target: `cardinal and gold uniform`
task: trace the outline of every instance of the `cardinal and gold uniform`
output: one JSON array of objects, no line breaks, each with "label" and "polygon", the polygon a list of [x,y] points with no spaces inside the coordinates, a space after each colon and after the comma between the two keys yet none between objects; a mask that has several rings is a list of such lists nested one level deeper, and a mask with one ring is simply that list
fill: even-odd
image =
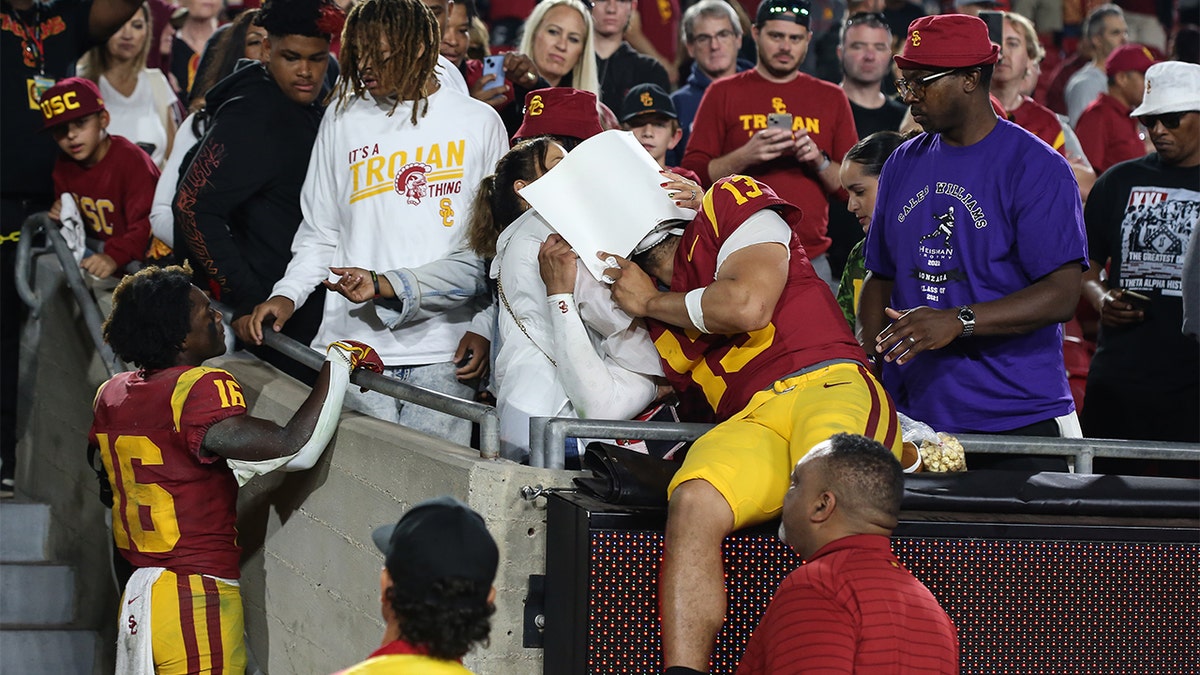
[{"label": "cardinal and gold uniform", "polygon": [[792,229],[788,278],[769,325],[753,332],[729,335],[707,334],[654,321],[648,323],[669,380],[689,408],[706,407],[720,424],[694,443],[668,491],[686,481],[699,478],[711,483],[726,499],[734,512],[736,529],[778,516],[794,465],[811,447],[839,432],[859,433],[878,440],[900,456],[901,440],[895,410],[881,384],[867,371],[863,349],[854,339],[827,285],[816,275],[795,233],[800,211],[777,196],[770,187],[746,176],[731,176],[717,181],[704,197],[700,213],[685,229],[675,256],[670,291],[683,293],[709,285],[717,274],[717,258],[722,245],[751,215],[766,208],[776,209]]},{"label": "cardinal and gold uniform", "polygon": [[[120,373],[100,387],[94,405],[94,419],[88,439],[98,448],[113,491],[113,535],[118,550],[135,567],[163,567],[167,569],[153,586],[151,603],[153,651],[156,670],[161,674],[209,672],[243,672],[245,665],[242,605],[236,579],[240,577],[236,524],[237,483],[223,458],[200,451],[206,432],[215,423],[247,412],[240,386],[230,373],[214,368],[184,366],[160,370]],[[122,626],[121,630],[137,630],[137,626]]]}]

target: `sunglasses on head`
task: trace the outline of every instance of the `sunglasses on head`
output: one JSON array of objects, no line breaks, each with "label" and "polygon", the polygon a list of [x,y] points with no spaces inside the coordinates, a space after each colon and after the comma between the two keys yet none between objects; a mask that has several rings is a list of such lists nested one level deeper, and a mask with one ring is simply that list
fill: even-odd
[{"label": "sunglasses on head", "polygon": [[1178,112],[1163,113],[1158,115],[1144,115],[1137,118],[1142,125],[1148,130],[1153,128],[1160,121],[1164,128],[1171,130],[1177,129],[1180,125],[1184,115],[1188,114],[1187,110]]},{"label": "sunglasses on head", "polygon": [[845,22],[845,27],[861,24],[867,24],[873,27],[882,25],[886,28],[887,24],[885,15],[880,12],[856,12],[848,17]]}]

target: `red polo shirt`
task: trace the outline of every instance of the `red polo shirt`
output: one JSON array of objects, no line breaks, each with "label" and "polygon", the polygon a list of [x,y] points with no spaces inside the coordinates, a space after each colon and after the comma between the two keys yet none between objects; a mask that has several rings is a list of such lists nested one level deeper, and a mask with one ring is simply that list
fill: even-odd
[{"label": "red polo shirt", "polygon": [[1075,130],[1086,155],[1098,175],[1120,162],[1141,157],[1147,154],[1145,146],[1139,135],[1137,122],[1129,116],[1131,109],[1107,93],[1103,93],[1090,104],[1081,115],[1076,125]]},{"label": "red polo shirt", "polygon": [[959,647],[955,625],[928,589],[905,569],[892,553],[888,536],[864,534],[846,537],[827,544],[783,581],[750,641],[738,669],[738,675],[791,675],[813,672],[870,673],[874,675],[959,674]]}]

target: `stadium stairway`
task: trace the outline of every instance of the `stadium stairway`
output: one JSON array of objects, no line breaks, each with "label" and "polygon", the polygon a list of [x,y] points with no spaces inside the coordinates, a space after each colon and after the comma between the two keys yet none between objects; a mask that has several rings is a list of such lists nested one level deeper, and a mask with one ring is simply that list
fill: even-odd
[{"label": "stadium stairway", "polygon": [[72,567],[49,559],[50,507],[46,504],[6,501],[0,503],[0,675],[52,675],[93,673],[98,637],[95,631],[79,629],[76,625],[76,574]]}]

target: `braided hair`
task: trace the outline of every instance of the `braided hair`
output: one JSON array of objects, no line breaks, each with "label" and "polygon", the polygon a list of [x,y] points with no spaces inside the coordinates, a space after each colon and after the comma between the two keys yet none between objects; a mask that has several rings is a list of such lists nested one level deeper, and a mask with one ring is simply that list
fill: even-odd
[{"label": "braided hair", "polygon": [[368,93],[362,81],[363,66],[368,63],[376,80],[395,96],[389,115],[393,113],[400,102],[410,101],[414,102],[410,122],[415,125],[428,109],[428,98],[440,47],[440,29],[432,12],[419,0],[364,0],[351,9],[344,29],[340,54],[342,73],[335,93],[339,109],[348,105],[352,99],[363,97]]}]

